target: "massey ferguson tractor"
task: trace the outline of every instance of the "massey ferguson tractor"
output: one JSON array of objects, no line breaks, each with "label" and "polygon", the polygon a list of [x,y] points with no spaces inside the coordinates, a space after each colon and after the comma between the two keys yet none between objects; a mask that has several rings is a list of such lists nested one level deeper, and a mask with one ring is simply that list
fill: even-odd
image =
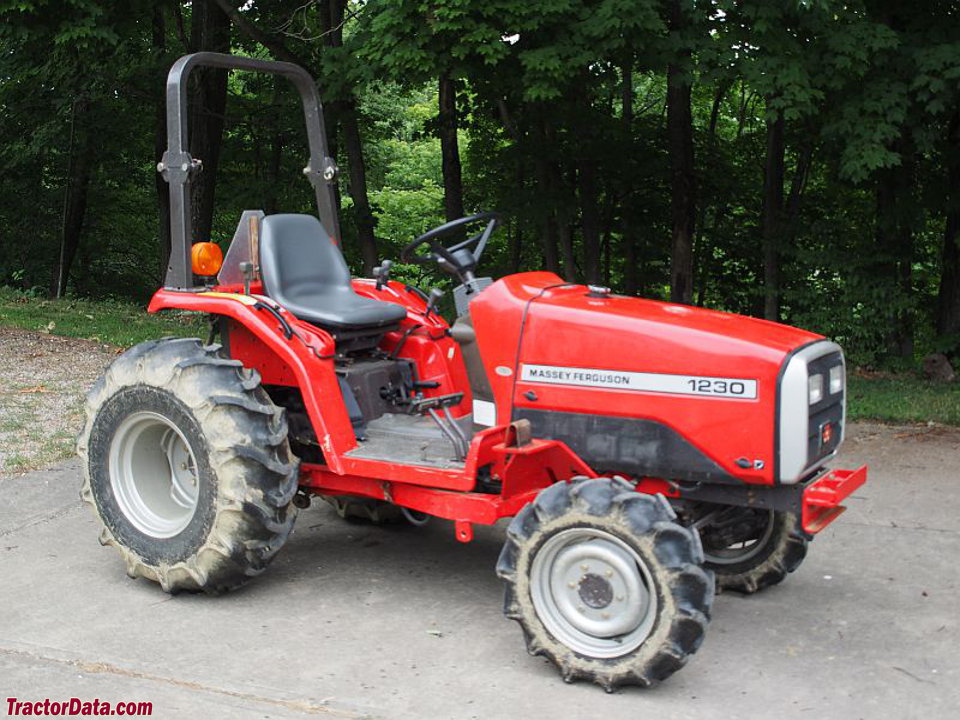
[{"label": "massey ferguson tractor", "polygon": [[[168,148],[158,166],[170,189],[172,253],[164,287],[152,297],[149,312],[173,309],[204,313],[212,322],[209,341],[165,338],[140,344],[118,357],[89,392],[78,450],[84,461],[83,497],[101,522],[100,541],[119,550],[130,576],[154,580],[166,591],[222,593],[263,572],[291,534],[297,510],[321,495],[345,515],[402,515],[417,525],[429,517],[451,520],[456,540],[470,542],[474,526],[510,518],[496,572],[505,584],[504,614],[521,625],[529,653],[549,657],[566,681],[589,680],[607,689],[661,681],[680,668],[702,643],[716,588],[749,594],[779,582],[802,563],[810,540],[843,511],[842,501],[866,480],[866,470],[828,469],[845,431],[845,365],[840,347],[817,334],[753,318],[612,294],[607,288],[579,285],[547,272],[526,272],[494,280],[475,274],[500,217],[489,211],[447,223],[413,240],[402,252],[404,261],[436,266],[460,280],[454,292],[457,317],[451,325],[438,313],[439,290],[425,292],[390,278],[389,260],[370,279],[352,278],[341,253],[334,192],[338,169],[328,154],[317,90],[310,76],[296,65],[204,52],[183,57],[172,66],[167,82]],[[192,243],[190,182],[202,165],[187,152],[187,79],[196,66],[272,73],[292,80],[303,101],[311,157],[303,171],[315,189],[319,216],[245,211],[225,254],[212,242]]]}]

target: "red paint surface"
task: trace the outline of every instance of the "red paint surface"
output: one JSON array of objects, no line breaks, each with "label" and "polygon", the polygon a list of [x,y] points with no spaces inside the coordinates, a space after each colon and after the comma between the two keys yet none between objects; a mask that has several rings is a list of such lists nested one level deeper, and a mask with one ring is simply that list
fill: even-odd
[{"label": "red paint surface", "polygon": [[[509,418],[514,407],[650,419],[671,427],[732,475],[748,483],[773,484],[776,388],[780,368],[789,351],[822,337],[802,330],[762,320],[681,305],[628,297],[591,298],[585,285],[559,285],[562,281],[552,273],[538,272],[510,276],[495,283],[470,305],[482,357],[494,390],[499,418]],[[525,363],[580,368],[720,377],[757,380],[759,390],[755,399],[697,396],[527,382],[520,380],[520,365]],[[743,470],[734,463],[738,457],[763,460],[763,470]],[[536,402],[523,397],[530,390],[536,391]],[[520,324],[525,328],[520,348]]]}]

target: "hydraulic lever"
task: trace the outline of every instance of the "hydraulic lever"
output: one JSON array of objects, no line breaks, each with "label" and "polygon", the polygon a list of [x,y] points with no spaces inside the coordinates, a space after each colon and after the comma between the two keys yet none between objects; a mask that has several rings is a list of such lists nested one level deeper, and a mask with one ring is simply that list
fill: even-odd
[{"label": "hydraulic lever", "polygon": [[380,265],[373,269],[373,274],[376,279],[376,288],[379,292],[389,281],[389,275],[394,261],[389,260],[384,260]]},{"label": "hydraulic lever", "polygon": [[439,288],[433,288],[430,292],[429,297],[424,315],[425,318],[429,317],[432,312],[435,312],[440,299],[444,296],[445,292]]}]

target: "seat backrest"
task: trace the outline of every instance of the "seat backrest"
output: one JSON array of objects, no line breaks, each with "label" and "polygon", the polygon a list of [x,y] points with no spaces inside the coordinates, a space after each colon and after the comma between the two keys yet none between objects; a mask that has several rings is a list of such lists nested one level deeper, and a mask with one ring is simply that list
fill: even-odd
[{"label": "seat backrest", "polygon": [[341,291],[346,290],[352,292],[350,271],[339,249],[333,242],[315,216],[302,214],[276,214],[267,216],[262,221],[259,241],[260,271],[266,294],[282,303],[285,298],[293,300],[320,292]]}]

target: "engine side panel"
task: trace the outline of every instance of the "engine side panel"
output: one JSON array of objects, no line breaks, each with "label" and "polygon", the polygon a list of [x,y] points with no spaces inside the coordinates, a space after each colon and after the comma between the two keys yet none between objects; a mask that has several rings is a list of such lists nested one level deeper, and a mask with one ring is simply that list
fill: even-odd
[{"label": "engine side panel", "polygon": [[[592,297],[584,286],[566,284],[550,273],[528,273],[500,280],[473,302],[470,310],[496,399],[499,422],[508,417],[529,417],[546,437],[562,436],[594,466],[635,475],[639,473],[680,480],[723,482],[726,477],[756,484],[774,484],[777,377],[788,352],[820,337],[814,334],[766,321],[673,304],[618,296]],[[587,419],[598,416],[605,419],[599,425]],[[612,460],[619,467],[603,467]]]}]

